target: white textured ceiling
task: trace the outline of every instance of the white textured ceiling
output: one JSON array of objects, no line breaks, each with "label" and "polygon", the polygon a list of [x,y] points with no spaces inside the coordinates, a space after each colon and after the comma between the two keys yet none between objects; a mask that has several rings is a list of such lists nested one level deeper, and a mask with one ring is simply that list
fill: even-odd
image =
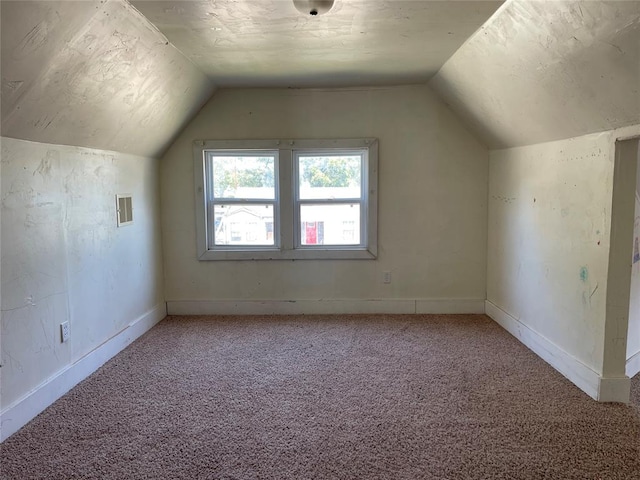
[{"label": "white textured ceiling", "polygon": [[427,81],[475,129],[489,146],[497,148],[543,142],[640,123],[640,1],[571,1],[511,0],[501,6],[501,2],[408,0],[337,0],[331,12],[319,17],[304,16],[295,10],[292,0],[180,0],[169,1],[83,0],[0,0],[2,96],[1,100],[1,135],[35,141],[75,145],[148,155],[159,155],[218,86],[337,86],[415,83]]},{"label": "white textured ceiling", "polygon": [[84,0],[1,0],[1,132],[3,136],[48,143],[73,145],[153,156],[159,155],[219,86],[317,86],[395,84],[427,81],[447,59],[502,3],[498,1],[443,1],[337,0],[331,12],[319,17],[304,16],[295,9],[292,0],[178,0],[170,1]]},{"label": "white textured ceiling", "polygon": [[529,1],[515,0],[505,4],[472,38],[454,54],[429,84],[444,100],[478,132],[488,146],[498,148],[527,145],[568,138],[640,123],[640,0],[610,1]]},{"label": "white textured ceiling", "polygon": [[155,25],[188,58],[212,79],[217,86],[280,86],[285,87],[392,84],[426,82],[463,43],[475,31],[492,15],[502,1],[368,0],[336,0],[332,9],[324,15],[315,17],[301,14],[295,8],[292,0],[237,0],[175,1],[131,0],[132,4]]},{"label": "white textured ceiling", "polygon": [[152,156],[158,155],[168,146],[174,136],[211,95],[214,89],[211,81],[168,42],[143,16],[127,3],[120,0],[44,1],[4,1],[0,2],[1,29],[2,136],[48,143],[81,146]]}]

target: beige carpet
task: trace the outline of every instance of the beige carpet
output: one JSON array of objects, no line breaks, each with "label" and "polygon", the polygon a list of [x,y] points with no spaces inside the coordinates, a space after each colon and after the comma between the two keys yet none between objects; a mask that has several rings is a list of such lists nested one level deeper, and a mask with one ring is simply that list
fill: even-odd
[{"label": "beige carpet", "polygon": [[485,316],[422,316],[190,317],[167,318],[0,446],[1,479],[400,479],[459,480],[488,479],[640,479],[640,378],[633,379],[635,406],[594,402]]}]

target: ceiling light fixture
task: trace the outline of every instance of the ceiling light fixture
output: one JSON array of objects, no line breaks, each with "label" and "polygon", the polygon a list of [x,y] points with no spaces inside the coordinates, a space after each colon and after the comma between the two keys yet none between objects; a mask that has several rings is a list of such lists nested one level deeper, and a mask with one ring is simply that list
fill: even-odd
[{"label": "ceiling light fixture", "polygon": [[294,5],[298,11],[306,15],[316,16],[321,15],[328,12],[332,7],[334,3],[334,0],[293,0]]}]

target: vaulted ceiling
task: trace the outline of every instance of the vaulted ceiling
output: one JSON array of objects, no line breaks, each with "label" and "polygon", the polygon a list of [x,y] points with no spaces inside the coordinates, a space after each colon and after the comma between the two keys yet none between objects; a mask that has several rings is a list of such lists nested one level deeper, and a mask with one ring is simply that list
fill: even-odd
[{"label": "vaulted ceiling", "polygon": [[174,137],[219,87],[245,86],[312,87],[387,85],[427,82],[491,147],[498,148],[573,136],[640,122],[639,78],[640,74],[640,1],[542,1],[534,0],[482,1],[385,0],[335,0],[335,6],[325,15],[313,17],[297,12],[291,0],[55,0],[0,0],[2,97],[1,108],[2,135],[41,142],[66,144],[156,156],[168,146]]},{"label": "vaulted ceiling", "polygon": [[150,156],[155,156],[168,146],[174,136],[210,96],[213,91],[213,83],[160,34],[148,21],[126,2],[118,0],[102,1],[0,1],[2,97],[1,108],[2,136],[48,143],[83,146]]},{"label": "vaulted ceiling", "polygon": [[429,84],[460,116],[464,118],[491,148],[526,145],[573,137],[640,123],[640,0],[602,1],[513,1],[508,3],[454,54]]},{"label": "vaulted ceiling", "polygon": [[300,14],[292,0],[249,0],[181,1],[131,0],[132,4],[167,37],[170,42],[214,81],[217,86],[243,86],[316,87],[383,84],[425,83],[447,60],[497,9],[501,1],[336,0],[332,9],[326,15],[316,16]]}]

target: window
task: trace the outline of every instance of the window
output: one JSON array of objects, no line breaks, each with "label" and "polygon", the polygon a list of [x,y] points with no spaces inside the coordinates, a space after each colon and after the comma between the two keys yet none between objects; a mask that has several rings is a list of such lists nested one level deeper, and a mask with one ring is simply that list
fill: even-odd
[{"label": "window", "polygon": [[250,150],[207,150],[204,157],[205,166],[208,213],[209,218],[213,213],[213,218],[208,234],[208,248],[214,250],[218,247],[233,246],[242,247],[275,246],[273,235],[269,238],[267,224],[273,224],[277,202],[276,175],[278,152],[274,150]]},{"label": "window", "polygon": [[375,258],[377,253],[377,139],[348,139],[344,140],[250,140],[197,141],[194,147],[198,252],[198,259],[205,260],[282,259],[360,259]]},{"label": "window", "polygon": [[300,221],[295,223],[300,226],[300,239],[295,244],[302,248],[319,245],[365,246],[362,241],[367,235],[360,231],[351,238],[345,238],[342,226],[346,222],[364,226],[367,222],[362,217],[366,212],[363,175],[366,168],[366,149],[355,150],[315,151],[300,150],[294,151],[294,169],[297,173],[295,184],[296,193],[294,214],[299,215]]}]

